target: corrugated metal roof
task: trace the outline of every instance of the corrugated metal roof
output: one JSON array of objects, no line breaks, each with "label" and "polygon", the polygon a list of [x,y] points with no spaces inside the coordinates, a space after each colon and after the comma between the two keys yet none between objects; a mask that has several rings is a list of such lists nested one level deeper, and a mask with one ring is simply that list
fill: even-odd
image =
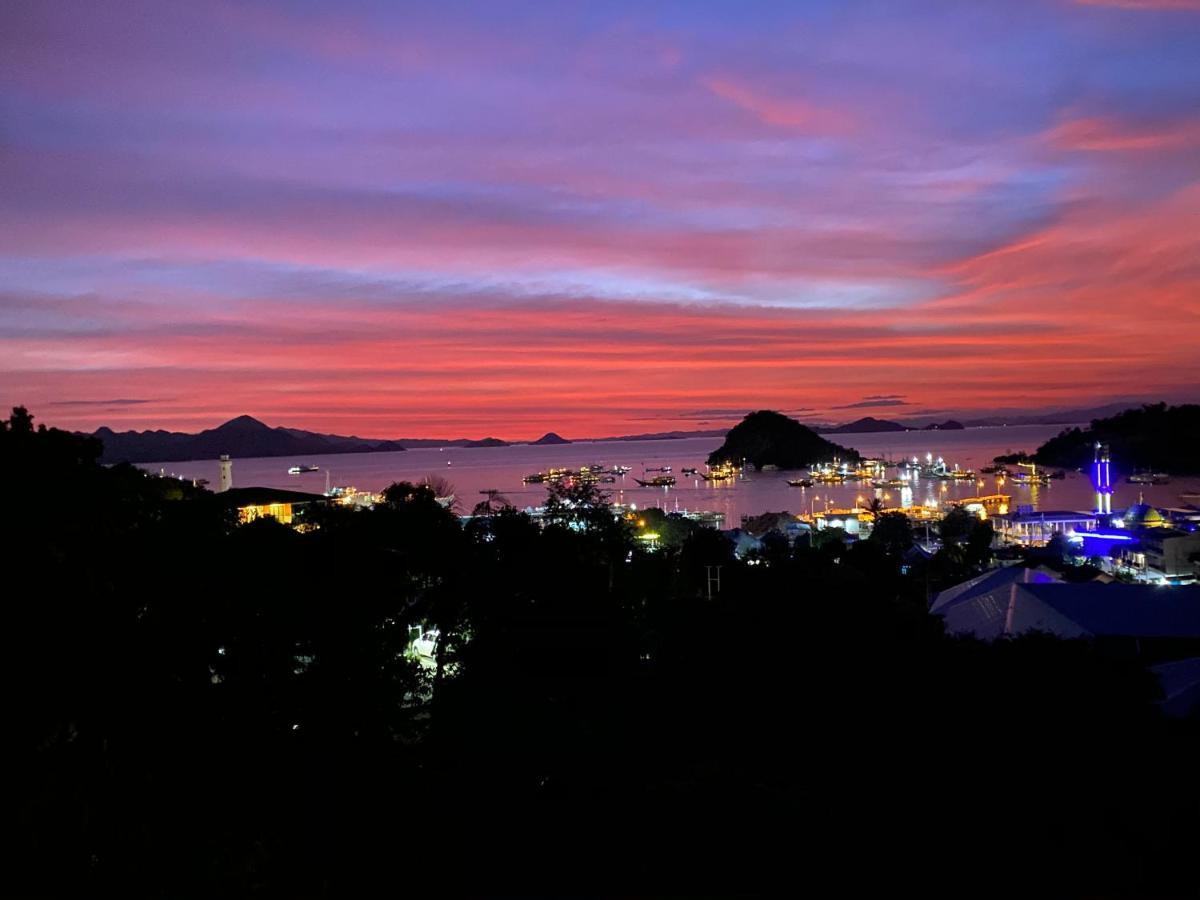
[{"label": "corrugated metal roof", "polygon": [[1100,636],[1159,637],[1200,637],[1200,587],[1088,583],[1080,584],[1032,584],[1023,586],[1022,591],[1081,627],[1090,634]]},{"label": "corrugated metal roof", "polygon": [[306,503],[325,500],[324,495],[267,487],[252,487],[232,488],[217,495],[221,502],[227,506],[240,507],[278,503]]},{"label": "corrugated metal roof", "polygon": [[948,631],[988,639],[1035,630],[1045,631],[1064,637],[1092,636],[1154,638],[1159,637],[1200,638],[1200,587],[1161,586],[1091,582],[1076,584],[1027,582],[1014,578],[1007,581],[980,582],[943,603],[941,594],[932,612],[944,617]]}]

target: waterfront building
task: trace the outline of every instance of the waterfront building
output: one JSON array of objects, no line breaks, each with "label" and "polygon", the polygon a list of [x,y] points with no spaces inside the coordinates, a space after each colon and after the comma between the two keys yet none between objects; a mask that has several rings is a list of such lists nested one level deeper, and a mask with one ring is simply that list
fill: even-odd
[{"label": "waterfront building", "polygon": [[844,530],[847,535],[855,536],[869,532],[874,517],[868,512],[861,509],[835,509],[825,511],[818,511],[808,517],[801,517],[810,521],[817,531],[829,528]]},{"label": "waterfront building", "polygon": [[1110,560],[1113,567],[1144,581],[1159,582],[1188,582],[1196,580],[1198,564],[1191,558],[1200,552],[1200,529],[1186,517],[1178,517],[1143,503],[1132,505],[1119,517],[1112,520],[1113,527],[1096,529],[1072,535],[1071,542],[1079,548],[1079,555],[1106,563]]},{"label": "waterfront building", "polygon": [[301,526],[309,510],[314,504],[327,502],[327,498],[322,495],[265,487],[230,488],[221,494],[222,501],[226,506],[237,510],[239,524],[244,524],[260,518],[270,517],[281,523],[295,527]]},{"label": "waterfront building", "polygon": [[1099,525],[1099,518],[1096,514],[1074,511],[1035,511],[1020,507],[1017,512],[993,516],[993,522],[999,542],[1003,544],[1017,544],[1025,546],[1044,546],[1056,533],[1068,538],[1078,533],[1095,531]]},{"label": "waterfront building", "polygon": [[1168,528],[1146,529],[1138,537],[1137,544],[1125,554],[1125,562],[1129,567],[1139,571],[1141,576],[1150,580],[1191,581],[1196,580],[1198,563],[1191,560],[1193,556],[1200,553],[1200,531],[1189,532]]}]

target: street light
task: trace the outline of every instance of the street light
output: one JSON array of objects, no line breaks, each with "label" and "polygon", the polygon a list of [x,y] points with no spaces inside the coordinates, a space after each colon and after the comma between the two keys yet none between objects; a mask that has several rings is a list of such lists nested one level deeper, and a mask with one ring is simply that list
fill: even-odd
[{"label": "street light", "polygon": [[815,517],[815,503],[821,498],[815,495],[811,498],[810,507],[810,517]]}]

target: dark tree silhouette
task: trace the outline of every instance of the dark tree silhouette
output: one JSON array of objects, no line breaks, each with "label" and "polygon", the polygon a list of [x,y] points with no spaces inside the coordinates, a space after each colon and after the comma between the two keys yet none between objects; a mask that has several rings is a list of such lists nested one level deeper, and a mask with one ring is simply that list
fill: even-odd
[{"label": "dark tree silhouette", "polygon": [[913,545],[912,527],[906,515],[900,512],[891,512],[879,515],[875,521],[869,540],[883,547],[889,554],[898,555],[902,553]]},{"label": "dark tree silhouette", "polygon": [[[1164,719],[1156,680],[1136,660],[1110,654],[1102,641],[1064,641],[1036,634],[990,644],[947,636],[925,609],[925,589],[978,573],[972,550],[985,522],[913,575],[900,574],[912,533],[902,515],[881,514],[870,540],[792,549],[768,539],[765,566],[736,559],[726,534],[695,527],[678,548],[645,554],[595,486],[564,485],[551,493],[548,525],[505,506],[463,525],[425,486],[394,483],[374,510],[319,510],[305,534],[266,519],[238,527],[213,493],[124,466],[100,467],[95,440],[38,427],[22,409],[0,427],[0,467],[7,489],[0,515],[12,687],[7,719],[16,772],[8,797],[14,861],[0,877],[11,896],[373,895],[419,876],[418,889],[445,895],[748,894],[793,881],[878,892],[904,874],[929,894],[957,895],[983,871],[997,894],[1181,896],[1194,892],[1199,721]],[[413,637],[438,632],[432,659],[412,653]],[[1018,833],[1027,852],[995,853]],[[913,828],[913,809],[941,828]]]}]

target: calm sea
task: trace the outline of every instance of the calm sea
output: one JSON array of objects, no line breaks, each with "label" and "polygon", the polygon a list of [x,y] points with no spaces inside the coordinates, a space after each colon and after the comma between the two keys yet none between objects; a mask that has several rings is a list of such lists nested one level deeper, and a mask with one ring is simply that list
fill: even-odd
[{"label": "calm sea", "polygon": [[[325,491],[327,472],[330,485],[377,491],[396,481],[418,481],[429,475],[440,476],[452,485],[461,512],[469,512],[487,490],[496,489],[518,508],[541,505],[547,493],[543,485],[523,485],[521,476],[555,467],[573,468],[593,464],[633,466],[632,473],[605,487],[616,501],[672,510],[708,510],[724,512],[727,528],[739,524],[741,516],[777,510],[798,513],[822,508],[827,501],[838,507],[853,506],[859,496],[867,500],[874,494],[870,487],[855,485],[790,488],[785,479],[799,477],[799,473],[751,472],[731,483],[713,484],[681,474],[682,467],[703,468],[706,455],[722,443],[718,437],[671,440],[585,442],[551,446],[514,445],[509,447],[424,449],[401,452],[234,459],[234,486],[267,486],[319,493]],[[1063,426],[1010,426],[946,432],[905,432],[840,436],[837,442],[856,448],[865,455],[902,459],[931,453],[966,469],[988,465],[995,455],[1012,450],[1033,450]],[[1039,487],[1005,486],[1001,492],[1013,494],[1013,506],[1026,504],[1038,509],[1091,509],[1092,490],[1086,476],[1070,473],[1066,479]],[[1146,500],[1160,506],[1179,506],[1181,491],[1200,491],[1200,479],[1176,479],[1169,485],[1141,486],[1124,483],[1123,472],[1115,492],[1114,509],[1137,501],[1142,490]],[[997,491],[994,478],[981,475],[986,483],[921,481],[909,501],[915,504]],[[214,487],[219,479],[216,460],[142,464],[149,471],[209,480]],[[632,480],[646,468],[654,468],[671,465],[678,485],[665,489],[641,488]],[[318,472],[289,476],[287,469],[296,464],[317,464]],[[890,506],[902,502],[898,492],[887,492]]]}]

